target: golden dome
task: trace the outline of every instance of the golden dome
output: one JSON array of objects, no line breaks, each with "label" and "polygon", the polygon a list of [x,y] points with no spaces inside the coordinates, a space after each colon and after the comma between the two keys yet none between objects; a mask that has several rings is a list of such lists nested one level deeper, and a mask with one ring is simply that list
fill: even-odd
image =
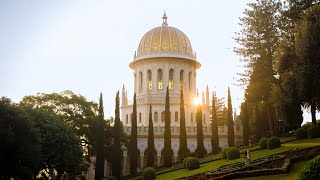
[{"label": "golden dome", "polygon": [[156,27],[147,32],[142,38],[140,42],[136,54],[135,52],[134,61],[145,59],[164,57],[174,57],[192,60],[196,62],[196,56],[193,50],[189,39],[183,32],[176,28],[167,25],[167,17],[165,13],[164,13],[162,26]]}]

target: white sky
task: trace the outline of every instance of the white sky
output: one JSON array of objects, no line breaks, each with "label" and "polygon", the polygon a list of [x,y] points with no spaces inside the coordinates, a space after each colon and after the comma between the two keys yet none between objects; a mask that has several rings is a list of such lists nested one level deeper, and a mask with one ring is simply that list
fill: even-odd
[{"label": "white sky", "polygon": [[[167,0],[156,1],[144,0],[120,0],[116,1],[104,0],[88,1],[82,0],[28,1],[18,0],[16,1],[0,1],[0,96],[6,96],[18,103],[24,95],[33,95],[39,92],[49,93],[70,90],[78,94],[84,95],[88,99],[98,102],[99,93],[102,92],[104,97],[105,117],[114,116],[114,100],[116,92],[124,83],[131,98],[133,94],[133,81],[132,72],[128,65],[132,61],[133,55],[143,35],[152,28],[161,25],[163,12],[165,9],[168,17],[168,24],[181,30],[188,36],[202,66],[198,72],[197,86],[201,92],[207,84],[211,93],[214,89],[219,97],[227,97],[227,87],[230,86],[233,103],[233,107],[238,109],[243,98],[243,88],[233,85],[238,79],[237,73],[242,71],[240,60],[232,50],[236,45],[234,40],[235,34],[240,29],[239,18],[250,0],[198,1],[177,0],[173,1]],[[310,119],[310,115],[306,114],[305,119]]]}]

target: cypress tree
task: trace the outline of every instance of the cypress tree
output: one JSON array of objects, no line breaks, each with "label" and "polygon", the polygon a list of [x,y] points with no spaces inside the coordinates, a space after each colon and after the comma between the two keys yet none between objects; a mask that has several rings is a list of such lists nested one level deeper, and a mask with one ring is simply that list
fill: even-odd
[{"label": "cypress tree", "polygon": [[183,90],[181,87],[180,104],[180,134],[179,138],[180,142],[180,146],[179,148],[178,155],[181,161],[187,156],[190,152],[187,146],[187,137],[185,123],[185,116],[184,101],[183,94]]},{"label": "cypress tree", "polygon": [[212,135],[211,139],[212,149],[212,153],[215,154],[219,153],[219,144],[218,127],[217,116],[216,107],[216,103],[215,98],[216,100],[215,93],[213,93],[212,98],[212,121],[211,125]]},{"label": "cypress tree", "polygon": [[99,114],[97,122],[96,144],[96,161],[95,176],[95,180],[101,180],[104,176],[104,115],[103,104],[102,93],[100,93],[99,105],[99,109],[98,110]]},{"label": "cypress tree", "polygon": [[204,144],[203,140],[204,141],[203,133],[202,116],[202,107],[203,106],[199,105],[197,107],[196,117],[197,129],[197,149],[195,151],[197,155],[199,158],[203,158],[205,156],[206,152],[205,147],[204,149]]},{"label": "cypress tree", "polygon": [[255,127],[256,133],[255,131],[256,137],[256,141],[258,142],[262,137],[262,135],[264,131],[262,120],[260,108],[258,104],[259,103],[256,103],[255,108],[255,123],[256,129]]},{"label": "cypress tree", "polygon": [[153,167],[154,165],[154,154],[155,150],[154,143],[154,133],[153,128],[152,111],[152,107],[150,104],[149,121],[148,137],[148,141],[147,156],[147,167]]},{"label": "cypress tree", "polygon": [[170,128],[171,118],[170,108],[169,99],[169,91],[168,86],[166,92],[165,110],[165,123],[164,140],[164,150],[163,148],[164,154],[163,153],[164,159],[164,165],[168,167],[172,165],[172,160],[173,152],[171,148],[171,132]]},{"label": "cypress tree", "polygon": [[133,110],[131,124],[132,122],[131,128],[130,145],[129,149],[130,157],[130,175],[135,175],[137,172],[137,163],[138,159],[137,154],[138,154],[137,147],[137,116],[136,99],[136,94],[134,94],[133,103]]},{"label": "cypress tree", "polygon": [[246,102],[245,102],[241,104],[241,114],[240,116],[242,120],[243,128],[243,144],[246,146],[250,145],[249,144],[248,140],[249,140],[250,133],[249,120],[247,104]]},{"label": "cypress tree", "polygon": [[121,159],[122,155],[121,154],[122,152],[120,144],[120,137],[121,127],[120,120],[119,101],[119,90],[116,95],[116,100],[115,98],[116,103],[115,112],[114,133],[114,146],[113,151],[112,172],[113,176],[114,176],[119,180],[121,175]]},{"label": "cypress tree", "polygon": [[228,86],[228,119],[227,117],[228,121],[228,143],[229,147],[233,147],[235,146],[234,129],[233,115],[232,110],[231,96],[230,92],[230,88]]}]

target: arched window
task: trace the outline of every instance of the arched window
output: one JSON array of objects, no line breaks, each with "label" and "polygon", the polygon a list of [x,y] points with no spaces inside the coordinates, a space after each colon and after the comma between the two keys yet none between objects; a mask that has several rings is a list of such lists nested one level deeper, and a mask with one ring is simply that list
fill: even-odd
[{"label": "arched window", "polygon": [[152,89],[152,74],[151,70],[148,70],[147,74],[147,78],[148,90],[151,91]]},{"label": "arched window", "polygon": [[173,89],[174,87],[174,73],[173,69],[170,69],[169,72],[169,89]]},{"label": "arched window", "polygon": [[158,69],[158,89],[161,90],[163,89],[163,74],[162,69]]},{"label": "arched window", "polygon": [[127,125],[129,120],[128,119],[128,114],[126,114],[126,123]]},{"label": "arched window", "polygon": [[139,73],[139,91],[141,92],[142,91],[143,83],[143,76],[141,70]]},{"label": "arched window", "polygon": [[162,111],[161,114],[161,122],[165,122],[165,111]]},{"label": "arched window", "polygon": [[141,123],[142,119],[142,115],[140,111],[139,116],[139,123]]},{"label": "arched window", "polygon": [[191,123],[193,123],[193,112],[191,112]]},{"label": "arched window", "polygon": [[180,91],[183,87],[184,77],[184,70],[181,70],[180,73]]},{"label": "arched window", "polygon": [[154,114],[154,122],[158,122],[158,113],[156,111]]},{"label": "arched window", "polygon": [[178,122],[178,112],[176,110],[175,115],[175,122]]},{"label": "arched window", "polygon": [[189,92],[191,89],[191,82],[192,74],[193,73],[189,72],[189,79],[188,77],[189,83],[188,81],[189,87]]}]

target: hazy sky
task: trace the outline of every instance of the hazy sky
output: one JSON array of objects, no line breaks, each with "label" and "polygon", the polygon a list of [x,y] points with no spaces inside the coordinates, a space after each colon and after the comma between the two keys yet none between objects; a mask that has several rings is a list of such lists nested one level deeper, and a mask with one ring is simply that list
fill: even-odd
[{"label": "hazy sky", "polygon": [[[0,96],[10,97],[13,101],[18,102],[26,95],[33,95],[39,92],[49,93],[70,90],[78,94],[84,95],[88,99],[98,102],[99,92],[103,93],[104,97],[105,117],[114,116],[114,100],[116,92],[125,84],[131,99],[133,92],[133,72],[127,65],[132,61],[134,53],[143,35],[152,28],[161,25],[163,12],[165,10],[168,17],[168,24],[181,30],[189,37],[193,48],[197,53],[197,57],[202,66],[198,71],[197,86],[201,92],[208,83],[210,91],[216,91],[219,97],[227,97],[227,87],[230,86],[234,109],[238,109],[243,98],[243,88],[234,85],[238,78],[237,73],[242,71],[241,64],[232,49],[236,45],[233,39],[234,33],[239,30],[239,19],[249,0],[202,1],[170,0],[153,1],[149,0],[139,1],[128,0],[108,1],[110,0],[88,1],[83,0],[71,1],[58,0],[52,1],[31,1],[18,0],[14,1],[0,1]],[[309,113],[306,118],[310,120]]]}]

